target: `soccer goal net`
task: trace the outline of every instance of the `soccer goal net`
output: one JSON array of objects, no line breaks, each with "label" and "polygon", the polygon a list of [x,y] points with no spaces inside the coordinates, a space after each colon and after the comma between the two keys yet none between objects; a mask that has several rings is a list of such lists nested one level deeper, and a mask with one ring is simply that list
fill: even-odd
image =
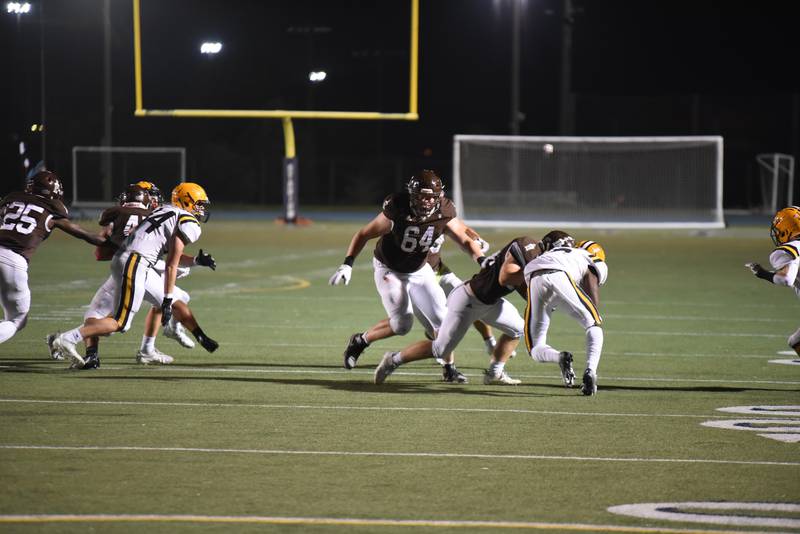
[{"label": "soccer goal net", "polygon": [[453,169],[454,198],[460,218],[475,226],[638,228],[709,228],[724,227],[722,203],[722,138],[717,136],[673,137],[536,137],[455,135],[454,140]]},{"label": "soccer goal net", "polygon": [[127,185],[143,180],[150,181],[160,188],[164,195],[168,195],[177,183],[185,181],[186,173],[186,152],[184,147],[134,147],[112,146],[75,146],[72,150],[72,207],[105,207],[115,203],[117,197]]}]

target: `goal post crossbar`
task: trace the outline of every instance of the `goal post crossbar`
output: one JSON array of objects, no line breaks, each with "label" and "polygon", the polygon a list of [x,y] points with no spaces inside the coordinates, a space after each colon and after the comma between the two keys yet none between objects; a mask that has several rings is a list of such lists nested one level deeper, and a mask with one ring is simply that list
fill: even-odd
[{"label": "goal post crossbar", "polygon": [[[725,228],[723,211],[723,138],[719,136],[634,136],[620,137],[598,136],[523,136],[479,135],[460,135],[453,136],[453,199],[458,213],[468,224],[486,227],[525,227],[606,228],[611,229],[638,228],[642,229]],[[713,200],[709,199],[708,211],[713,211],[713,215],[702,220],[685,220],[685,215],[675,220],[636,220],[632,221],[618,220],[593,220],[585,218],[581,220],[571,220],[554,217],[541,220],[524,220],[508,218],[491,218],[483,217],[479,214],[471,215],[469,207],[465,208],[465,195],[462,172],[462,143],[503,143],[505,148],[519,144],[554,143],[578,145],[617,144],[629,144],[685,143],[690,147],[694,142],[715,147],[713,166]],[[553,146],[542,146],[552,154]],[[512,198],[513,191],[508,198]]]}]

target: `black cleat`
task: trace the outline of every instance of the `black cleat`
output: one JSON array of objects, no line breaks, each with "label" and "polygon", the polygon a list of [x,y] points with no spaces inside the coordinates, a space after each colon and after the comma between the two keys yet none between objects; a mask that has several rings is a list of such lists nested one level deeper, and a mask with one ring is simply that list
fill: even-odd
[{"label": "black cleat", "polygon": [[581,391],[583,395],[590,396],[594,396],[597,392],[597,380],[596,373],[591,370],[587,368],[584,372],[583,377],[583,383],[581,387]]},{"label": "black cleat", "polygon": [[358,359],[364,350],[368,347],[368,343],[364,339],[362,333],[356,333],[351,336],[347,346],[343,354],[344,362],[344,368],[349,370],[355,367]]},{"label": "black cleat", "polygon": [[202,347],[210,353],[213,353],[219,347],[219,343],[209,337],[205,335],[201,335],[197,337],[197,341],[201,344]]},{"label": "black cleat", "polygon": [[86,355],[85,362],[82,368],[83,370],[92,369],[98,369],[100,366],[100,361],[99,356],[95,354],[96,355]]},{"label": "black cleat", "polygon": [[463,374],[458,370],[454,364],[445,364],[443,368],[443,382],[460,383],[467,383],[468,381],[467,376]]},{"label": "black cleat", "polygon": [[573,357],[572,353],[565,351],[561,351],[559,357],[559,364],[562,380],[566,388],[570,388],[574,386],[575,380],[575,375],[572,364],[573,362]]}]

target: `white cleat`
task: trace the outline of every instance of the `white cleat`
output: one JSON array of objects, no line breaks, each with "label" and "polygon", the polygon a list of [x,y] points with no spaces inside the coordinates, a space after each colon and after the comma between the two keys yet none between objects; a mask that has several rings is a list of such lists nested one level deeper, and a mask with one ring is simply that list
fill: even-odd
[{"label": "white cleat", "polygon": [[390,352],[385,353],[380,363],[376,368],[374,372],[374,383],[379,385],[383,383],[389,375],[391,375],[397,367],[397,365],[393,363],[392,358],[398,352]]},{"label": "white cleat", "polygon": [[195,342],[187,335],[186,330],[181,323],[172,318],[163,328],[163,333],[166,337],[177,341],[182,346],[190,349],[195,346]]},{"label": "white cleat", "polygon": [[77,352],[75,343],[73,343],[65,338],[64,334],[58,334],[52,341],[52,346],[53,350],[58,351],[62,354],[62,358],[65,354],[72,362],[70,368],[81,368],[84,366],[85,362],[84,358]]},{"label": "white cleat", "polygon": [[161,364],[166,365],[171,363],[175,360],[173,357],[163,353],[154,347],[151,351],[146,351],[141,349],[137,352],[136,359],[138,363],[146,365],[151,364]]},{"label": "white cleat", "polygon": [[483,381],[485,385],[516,385],[521,384],[521,380],[512,378],[504,371],[499,375],[492,375],[487,369],[484,373]]},{"label": "white cleat", "polygon": [[64,360],[64,356],[62,352],[58,349],[54,348],[53,343],[56,338],[59,334],[57,333],[48,334],[45,340],[48,346],[49,350],[50,357],[54,360]]}]

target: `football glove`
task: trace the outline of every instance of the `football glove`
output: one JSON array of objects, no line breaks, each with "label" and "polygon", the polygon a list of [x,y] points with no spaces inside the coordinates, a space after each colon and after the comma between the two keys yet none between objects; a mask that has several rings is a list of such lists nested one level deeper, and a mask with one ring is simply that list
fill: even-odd
[{"label": "football glove", "polygon": [[767,270],[763,268],[760,264],[753,262],[747,263],[744,265],[757,277],[765,280],[772,283],[776,283],[774,281],[775,273]]},{"label": "football glove", "polygon": [[474,241],[479,245],[481,252],[485,254],[489,249],[490,247],[489,243],[481,238],[478,238]]},{"label": "football glove", "polygon": [[213,257],[209,253],[204,253],[202,249],[200,249],[198,255],[194,259],[195,264],[208,267],[215,271],[216,268],[216,263]]},{"label": "football glove", "polygon": [[352,267],[343,263],[329,279],[329,284],[334,286],[339,284],[343,282],[345,286],[349,284],[351,277],[352,271]]},{"label": "football glove", "polygon": [[161,307],[162,316],[161,321],[162,326],[166,326],[169,322],[172,316],[172,299],[165,297],[162,302]]},{"label": "football glove", "polygon": [[476,261],[480,266],[483,269],[492,266],[495,262],[495,255],[491,255],[493,256],[485,257],[487,256],[482,256],[476,259]]}]

